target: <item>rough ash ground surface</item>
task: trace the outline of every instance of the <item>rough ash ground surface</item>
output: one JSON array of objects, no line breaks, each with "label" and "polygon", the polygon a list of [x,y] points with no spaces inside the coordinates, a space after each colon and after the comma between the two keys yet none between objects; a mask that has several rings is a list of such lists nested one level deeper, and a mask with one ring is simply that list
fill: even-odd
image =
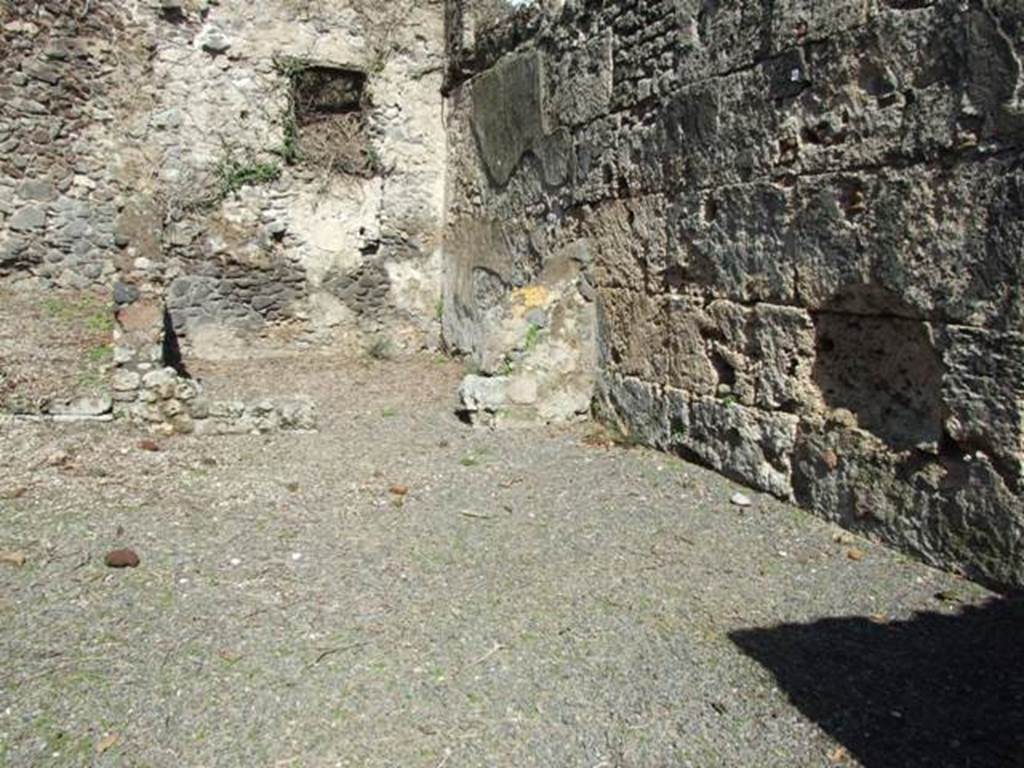
[{"label": "rough ash ground surface", "polygon": [[[953,765],[1001,765],[991,748],[970,741],[971,728],[995,727],[991,718],[964,725],[977,703],[977,676],[950,662],[944,627],[953,627],[957,652],[987,666],[992,632],[955,632],[962,615],[992,598],[979,587],[845,535],[798,510],[757,494],[752,509],[729,504],[738,485],[661,453],[600,445],[587,425],[499,432],[470,428],[452,414],[452,399],[461,369],[434,359],[371,363],[312,356],[262,361],[246,373],[214,367],[205,372],[235,383],[210,385],[215,396],[308,393],[320,404],[319,433],[160,439],[158,452],[139,448],[144,435],[121,425],[72,426],[6,423],[0,433],[0,551],[25,553],[25,565],[0,565],[0,766],[688,766]],[[105,552],[128,545],[141,555],[141,567],[116,572],[103,564]],[[807,692],[768,663],[775,631]],[[789,654],[782,624],[799,635]]]}]

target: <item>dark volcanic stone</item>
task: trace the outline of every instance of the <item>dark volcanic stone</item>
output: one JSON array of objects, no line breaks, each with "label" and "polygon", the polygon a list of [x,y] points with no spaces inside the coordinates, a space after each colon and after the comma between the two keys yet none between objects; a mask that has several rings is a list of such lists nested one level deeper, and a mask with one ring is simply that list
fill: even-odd
[{"label": "dark volcanic stone", "polygon": [[140,293],[137,287],[118,281],[114,286],[114,301],[119,305],[128,304],[133,302],[139,298]]}]

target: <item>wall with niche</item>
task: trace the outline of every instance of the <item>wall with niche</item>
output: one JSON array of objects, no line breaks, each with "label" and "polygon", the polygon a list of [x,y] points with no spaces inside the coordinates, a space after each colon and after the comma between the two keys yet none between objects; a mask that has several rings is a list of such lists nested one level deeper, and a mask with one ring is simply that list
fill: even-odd
[{"label": "wall with niche", "polygon": [[[258,348],[339,342],[357,348],[385,339],[396,349],[436,345],[440,226],[442,214],[444,160],[440,89],[443,70],[443,10],[440,3],[393,3],[382,9],[361,0],[328,4],[304,0],[241,1],[163,0],[142,3],[96,0],[86,12],[60,0],[4,5],[2,83],[7,96],[0,110],[0,140],[32,159],[31,163],[4,161],[0,189],[14,191],[13,204],[0,203],[0,278],[21,290],[105,287],[119,281],[165,296],[176,331],[188,353],[218,356],[251,354]],[[38,134],[56,130],[62,138],[32,154]]]}]

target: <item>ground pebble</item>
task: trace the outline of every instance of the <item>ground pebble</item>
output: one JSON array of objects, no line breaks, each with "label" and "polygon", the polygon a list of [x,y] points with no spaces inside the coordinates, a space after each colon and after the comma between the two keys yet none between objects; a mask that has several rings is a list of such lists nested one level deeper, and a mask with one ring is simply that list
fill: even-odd
[{"label": "ground pebble", "polygon": [[731,503],[736,506],[743,507],[749,507],[753,505],[753,502],[750,497],[742,493],[736,492],[731,498]]},{"label": "ground pebble", "polygon": [[134,568],[138,566],[140,562],[140,558],[134,550],[128,549],[118,549],[110,552],[106,555],[105,560],[106,565],[112,568]]}]

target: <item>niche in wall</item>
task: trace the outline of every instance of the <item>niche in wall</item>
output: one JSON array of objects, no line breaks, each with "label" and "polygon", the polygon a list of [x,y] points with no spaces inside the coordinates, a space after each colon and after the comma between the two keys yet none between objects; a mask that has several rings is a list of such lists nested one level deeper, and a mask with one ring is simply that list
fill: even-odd
[{"label": "niche in wall", "polygon": [[827,407],[847,409],[856,416],[860,427],[873,433],[895,450],[919,447],[937,448],[942,436],[942,407],[941,388],[943,367],[926,324],[916,319],[899,298],[885,291],[868,286],[860,286],[843,292],[813,317],[816,337],[816,354],[813,376]]},{"label": "niche in wall", "polygon": [[378,174],[382,170],[370,136],[367,118],[369,103],[366,72],[354,68],[318,63],[289,60],[282,65],[290,80],[290,118],[286,133],[286,154],[289,161],[336,173],[368,177]]}]

